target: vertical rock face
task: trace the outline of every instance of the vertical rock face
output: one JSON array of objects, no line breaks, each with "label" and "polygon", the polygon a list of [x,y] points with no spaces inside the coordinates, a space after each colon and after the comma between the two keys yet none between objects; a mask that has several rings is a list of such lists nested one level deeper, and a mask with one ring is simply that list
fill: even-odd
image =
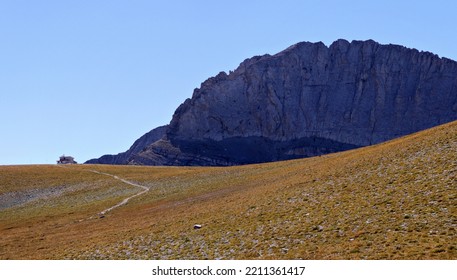
[{"label": "vertical rock face", "polygon": [[408,134],[457,119],[457,62],[428,53],[395,45],[381,45],[371,40],[350,42],[338,39],[329,48],[322,43],[299,43],[273,56],[267,55],[254,57],[246,60],[234,71],[228,74],[222,72],[204,82],[176,111],[163,139],[148,146],[129,158],[129,163],[161,165],[231,165],[280,160],[318,155],[377,143]]}]

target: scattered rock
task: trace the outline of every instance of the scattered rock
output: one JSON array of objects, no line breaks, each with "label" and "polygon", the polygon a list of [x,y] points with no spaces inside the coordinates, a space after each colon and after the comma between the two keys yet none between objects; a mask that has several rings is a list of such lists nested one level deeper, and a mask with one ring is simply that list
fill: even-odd
[{"label": "scattered rock", "polygon": [[323,226],[319,225],[314,227],[313,228],[314,231],[322,232],[324,228]]}]

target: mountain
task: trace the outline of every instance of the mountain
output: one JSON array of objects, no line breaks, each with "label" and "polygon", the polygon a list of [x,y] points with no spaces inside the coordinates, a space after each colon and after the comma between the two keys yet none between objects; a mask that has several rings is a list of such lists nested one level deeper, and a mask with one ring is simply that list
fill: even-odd
[{"label": "mountain", "polygon": [[[200,88],[195,89],[192,97],[179,106],[163,136],[155,142],[147,141],[134,152],[127,152],[110,160],[109,163],[155,165],[233,165],[275,161],[320,155],[374,144],[422,130],[457,119],[457,62],[430,53],[395,45],[383,45],[372,40],[356,41],[337,40],[328,47],[321,43],[302,42],[294,45],[275,55],[256,56],[242,62],[238,68],[228,74],[222,72],[202,83]],[[104,163],[104,157],[89,162],[94,163]]]}]

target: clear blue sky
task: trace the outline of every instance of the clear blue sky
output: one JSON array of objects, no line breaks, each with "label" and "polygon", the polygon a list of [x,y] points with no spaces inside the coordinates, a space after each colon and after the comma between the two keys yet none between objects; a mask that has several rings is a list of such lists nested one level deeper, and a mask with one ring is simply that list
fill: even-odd
[{"label": "clear blue sky", "polygon": [[199,87],[201,82],[221,71],[233,70],[246,58],[267,53],[274,54],[299,41],[323,42],[328,45],[336,39],[358,40],[373,39],[381,43],[393,43],[431,52],[457,60],[457,1],[324,1],[263,1],[235,0],[229,1],[63,0],[0,0],[0,164],[54,163],[61,154],[73,155],[79,163],[109,153],[113,154],[127,150],[136,139],[153,128],[168,123],[178,105],[191,96],[194,88]]}]

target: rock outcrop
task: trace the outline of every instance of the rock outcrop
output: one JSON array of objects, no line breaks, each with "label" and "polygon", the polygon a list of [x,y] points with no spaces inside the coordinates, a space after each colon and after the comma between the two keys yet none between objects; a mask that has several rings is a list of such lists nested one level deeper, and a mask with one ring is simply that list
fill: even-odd
[{"label": "rock outcrop", "polygon": [[151,144],[157,141],[166,135],[165,133],[168,126],[161,126],[152,130],[145,134],[137,140],[134,143],[127,151],[114,155],[104,155],[101,157],[96,159],[92,159],[85,162],[87,164],[127,164],[130,160],[131,157],[139,153]]},{"label": "rock outcrop", "polygon": [[241,63],[237,69],[227,74],[223,72],[205,81],[176,111],[162,138],[154,143],[150,142],[119,160],[98,163],[120,163],[158,165],[233,165],[281,160],[313,156],[370,145],[415,132],[457,119],[457,62],[430,53],[395,45],[384,45],[371,41],[352,41],[338,40],[328,47],[321,43],[298,43],[275,55],[256,56]]}]

